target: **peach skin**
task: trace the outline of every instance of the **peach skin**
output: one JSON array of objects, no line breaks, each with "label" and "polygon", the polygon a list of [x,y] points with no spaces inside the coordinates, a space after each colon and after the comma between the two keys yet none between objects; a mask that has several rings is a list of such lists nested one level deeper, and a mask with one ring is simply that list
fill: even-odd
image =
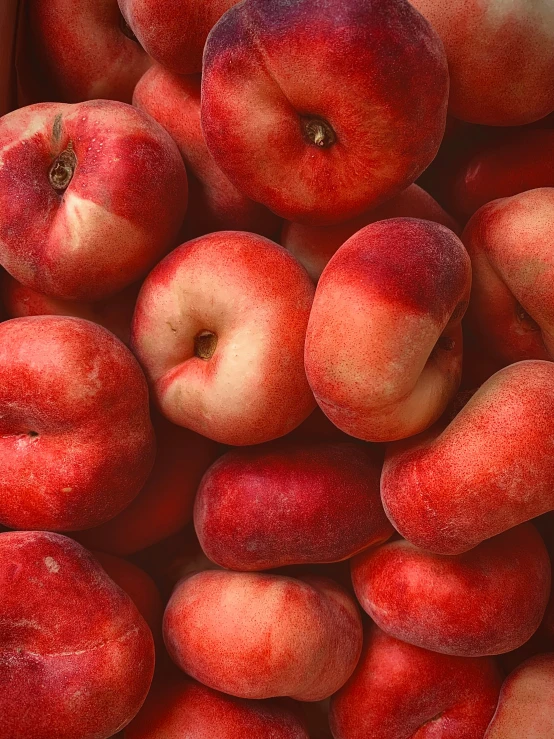
[{"label": "peach skin", "polygon": [[118,0],[119,8],[129,27],[148,54],[165,68],[177,74],[186,75],[200,73],[202,69],[202,57],[206,39],[211,29],[225,12],[239,1],[237,0]]},{"label": "peach skin", "polygon": [[96,100],[74,105],[51,103],[38,104],[12,111],[0,120],[0,263],[17,281],[39,292],[67,300],[94,302],[114,295],[141,278],[172,248],[185,213],[187,186],[186,171],[177,147],[169,135],[157,122],[132,106],[112,101]]},{"label": "peach skin", "polygon": [[125,730],[125,739],[215,739],[311,739],[302,721],[285,701],[275,700],[254,701],[236,698],[217,691],[183,676],[172,677],[159,684],[155,684],[139,714]]},{"label": "peach skin", "polygon": [[540,534],[532,524],[525,523],[484,542],[466,553],[447,557],[426,552],[403,540],[393,541],[377,549],[361,553],[351,561],[352,579],[357,598],[364,609],[381,629],[398,639],[433,651],[460,656],[475,657],[504,653],[522,646],[539,627],[548,602],[551,582],[550,558]]},{"label": "peach skin", "polygon": [[516,126],[536,121],[554,111],[554,89],[551,83],[554,73],[554,4],[549,0],[509,0],[410,0],[412,5],[429,21],[442,39],[446,52],[451,81],[449,103],[449,113],[465,121],[493,126]]},{"label": "peach skin", "polygon": [[151,471],[155,454],[155,440],[150,418],[146,381],[134,356],[115,336],[95,324],[78,318],[47,316],[11,319],[0,324],[0,518],[0,522],[11,528],[25,529],[77,530],[100,524],[119,513],[138,493]]},{"label": "peach skin", "polygon": [[370,210],[351,220],[332,226],[313,226],[289,222],[284,223],[281,235],[281,242],[305,267],[313,281],[317,282],[324,268],[341,245],[363,227],[378,221],[399,217],[408,217],[424,219],[440,223],[459,235],[461,229],[454,219],[426,192],[420,186],[413,184],[381,206]]},{"label": "peach skin", "polygon": [[496,712],[485,734],[485,739],[550,739],[554,734],[554,652],[534,656],[522,664],[509,675],[502,687]]},{"label": "peach skin", "polygon": [[127,593],[148,625],[157,643],[161,638],[161,634],[164,605],[159,591],[153,579],[144,571],[136,565],[122,558],[101,552],[91,552],[111,579],[123,590]]},{"label": "peach skin", "polygon": [[308,379],[318,404],[333,423],[349,435],[369,441],[390,441],[410,436],[424,430],[438,419],[459,387],[462,364],[462,341],[461,322],[469,297],[471,272],[469,256],[458,237],[445,226],[417,219],[395,218],[366,226],[345,242],[326,266],[318,284],[306,336],[305,360]]},{"label": "peach skin", "polygon": [[212,29],[205,46],[202,80],[202,126],[209,150],[228,177],[243,193],[290,221],[323,225],[346,221],[400,193],[420,175],[437,153],[445,128],[449,72],[442,43],[429,23],[404,0],[349,0],[247,0],[232,7]]},{"label": "peach skin", "polygon": [[454,212],[464,223],[480,208],[493,200],[512,196],[533,189],[547,187],[554,187],[554,130],[530,130],[523,128],[505,135],[480,147],[454,170],[454,176],[447,193],[450,206]]},{"label": "peach skin", "polygon": [[256,699],[285,696],[305,701],[317,701],[328,697],[344,684],[356,666],[362,646],[362,622],[354,600],[338,584],[324,577],[306,576],[298,579],[275,574],[205,571],[183,579],[174,590],[164,617],[164,639],[170,656],[181,669],[209,687],[239,697]]},{"label": "peach skin", "polygon": [[501,684],[501,677],[492,659],[459,657],[431,652],[395,639],[373,626],[366,628],[362,655],[353,676],[331,699],[330,723],[334,739],[481,739],[494,713]]},{"label": "peach skin", "polygon": [[44,94],[48,93],[47,99],[70,103],[75,103],[93,99],[110,99],[130,103],[134,86],[152,62],[141,47],[123,19],[119,10],[117,0],[33,0],[26,4],[27,23],[25,56],[34,55],[33,65],[25,69],[24,85],[27,95],[34,98],[27,102],[38,102],[45,99]]},{"label": "peach skin", "polygon": [[133,104],[150,115],[168,131],[176,143],[186,165],[189,182],[189,203],[186,217],[181,230],[182,241],[215,231],[226,230],[237,230],[250,231],[272,238],[278,234],[281,220],[264,206],[253,201],[236,188],[222,171],[209,152],[201,129],[200,108],[200,75],[182,76],[173,74],[159,65],[155,65],[141,78],[134,91]]},{"label": "peach skin", "polygon": [[293,564],[326,563],[344,560],[358,552],[387,540],[394,532],[383,510],[379,493],[379,482],[381,467],[372,451],[357,443],[292,443],[285,440],[247,449],[232,450],[219,459],[205,474],[196,496],[194,515],[195,527],[202,549],[211,560],[226,568],[245,571],[262,570]]},{"label": "peach skin", "polygon": [[181,427],[174,425],[156,413],[153,419],[158,449],[152,472],[142,489],[129,505],[117,515],[99,526],[76,533],[72,536],[89,549],[95,549],[122,557],[133,554],[157,543],[178,532],[192,520],[194,497],[203,474],[216,457],[218,452],[217,445],[212,441]]},{"label": "peach skin", "polygon": [[93,556],[77,543],[61,535],[43,532],[12,532],[0,534],[0,693],[1,737],[5,739],[94,739],[108,737],[122,729],[137,713],[148,693],[154,670],[154,645],[150,630],[129,596],[114,583]]},{"label": "peach skin", "polygon": [[454,555],[466,552],[483,541],[554,508],[554,363],[537,360],[517,362],[500,370],[484,383],[442,433],[435,429],[420,436],[389,446],[381,480],[382,500],[389,519],[402,536],[418,547],[440,554]]},{"label": "peach skin", "polygon": [[1,297],[10,318],[44,315],[72,316],[91,321],[108,329],[124,343],[128,345],[130,338],[130,327],[137,296],[140,288],[140,284],[131,285],[115,295],[102,301],[91,303],[58,299],[38,292],[18,282],[5,271],[0,276],[0,283]]},{"label": "peach skin", "polygon": [[472,292],[466,322],[479,343],[486,348],[487,353],[504,365],[526,359],[554,359],[554,188],[541,188],[491,202],[478,210],[469,222],[462,237],[471,257],[473,270]]},{"label": "peach skin", "polygon": [[222,443],[241,446],[264,442],[284,435],[300,424],[316,406],[305,375],[303,356],[306,327],[313,299],[314,287],[306,272],[284,248],[260,236],[249,233],[228,231],[207,235],[179,246],[153,270],[144,283],[138,298],[132,329],[132,346],[150,381],[154,397],[162,413],[171,421]]}]

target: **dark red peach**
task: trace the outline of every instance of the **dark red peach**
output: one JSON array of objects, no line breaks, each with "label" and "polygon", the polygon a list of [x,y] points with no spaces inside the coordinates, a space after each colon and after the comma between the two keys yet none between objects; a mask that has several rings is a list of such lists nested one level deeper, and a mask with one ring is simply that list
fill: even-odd
[{"label": "dark red peach", "polygon": [[400,193],[418,177],[434,158],[444,133],[448,90],[448,72],[443,46],[433,28],[404,0],[350,0],[247,0],[232,7],[212,29],[205,47],[202,82],[202,124],[206,141],[217,163],[240,190],[288,220],[322,225],[346,221]]},{"label": "dark red peach", "polygon": [[337,562],[387,539],[394,532],[383,511],[379,494],[380,465],[371,449],[356,443],[289,443],[285,441],[229,452],[219,459],[205,474],[196,497],[194,517],[196,531],[203,550],[211,560],[226,568],[245,571],[262,570],[293,564]]},{"label": "dark red peach", "polygon": [[4,739],[96,739],[110,736],[120,730],[135,716],[147,695],[154,671],[154,646],[150,630],[129,596],[111,580],[94,557],[76,542],[57,534],[38,532],[11,532],[0,534],[0,711],[2,717],[1,734]]},{"label": "dark red peach", "polygon": [[551,579],[550,560],[541,536],[531,524],[523,524],[480,544],[464,554],[445,556],[426,552],[403,540],[393,541],[375,550],[361,553],[351,561],[353,583],[358,600],[375,623],[388,634],[409,643],[441,653],[472,657],[491,655],[507,652],[523,645],[539,627],[549,598]]}]

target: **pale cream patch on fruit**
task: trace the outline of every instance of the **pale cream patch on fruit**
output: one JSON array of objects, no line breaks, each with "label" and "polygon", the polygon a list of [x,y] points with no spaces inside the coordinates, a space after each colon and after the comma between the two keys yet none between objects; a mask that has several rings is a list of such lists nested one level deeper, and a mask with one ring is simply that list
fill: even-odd
[{"label": "pale cream patch on fruit", "polygon": [[44,562],[49,573],[55,574],[55,573],[59,572],[60,568],[59,564],[56,560],[51,557],[45,557]]},{"label": "pale cream patch on fruit", "polygon": [[27,142],[38,134],[44,131],[45,127],[45,119],[39,116],[34,116],[30,118],[27,128],[21,131],[17,130],[14,130],[14,139],[0,149],[0,170],[4,165],[4,155],[8,153],[13,149],[22,146],[27,146]]},{"label": "pale cream patch on fruit", "polygon": [[86,374],[87,384],[82,386],[82,395],[88,397],[94,397],[98,392],[102,390],[103,384],[100,375],[100,358],[95,358],[92,369]]},{"label": "pale cream patch on fruit", "polygon": [[91,273],[89,278],[93,280],[99,278],[106,267],[117,270],[133,261],[135,255],[139,255],[143,252],[147,238],[143,232],[128,220],[111,212],[102,206],[80,197],[70,188],[65,192],[63,206],[59,208],[51,231],[50,242],[63,245],[63,257],[67,260],[75,259],[78,265],[86,263]]}]

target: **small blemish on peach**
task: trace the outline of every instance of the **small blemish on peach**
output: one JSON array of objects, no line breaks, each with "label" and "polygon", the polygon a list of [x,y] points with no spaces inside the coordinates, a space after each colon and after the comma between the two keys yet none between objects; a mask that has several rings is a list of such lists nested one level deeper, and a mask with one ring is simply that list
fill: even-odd
[{"label": "small blemish on peach", "polygon": [[44,562],[48,571],[51,573],[56,573],[60,570],[60,566],[58,562],[51,557],[45,557]]}]

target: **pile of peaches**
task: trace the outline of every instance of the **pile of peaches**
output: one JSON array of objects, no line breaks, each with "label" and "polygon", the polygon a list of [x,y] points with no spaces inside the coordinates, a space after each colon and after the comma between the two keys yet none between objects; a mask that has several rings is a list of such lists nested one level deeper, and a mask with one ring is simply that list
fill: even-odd
[{"label": "pile of peaches", "polygon": [[554,612],[550,559],[554,546],[554,4],[550,0],[36,0],[25,0],[18,27],[18,104],[0,124],[0,739],[418,739],[554,739]]}]

